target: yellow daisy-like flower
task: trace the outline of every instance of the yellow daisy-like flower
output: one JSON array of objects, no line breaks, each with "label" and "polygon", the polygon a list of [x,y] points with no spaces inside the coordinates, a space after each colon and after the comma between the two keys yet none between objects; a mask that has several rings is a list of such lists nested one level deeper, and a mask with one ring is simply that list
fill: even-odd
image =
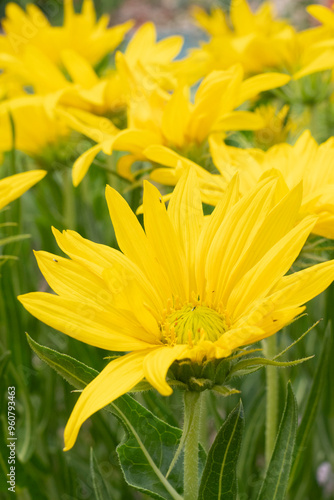
[{"label": "yellow daisy-like flower", "polygon": [[[0,151],[6,151],[11,150],[14,144],[16,149],[20,150],[29,154],[41,153],[44,148],[55,143],[60,139],[68,136],[70,132],[68,127],[62,120],[53,118],[47,110],[45,98],[38,96],[24,96],[0,102],[0,122],[1,138]],[[11,119],[13,120],[15,131],[15,139],[13,133]]]},{"label": "yellow daisy-like flower", "polygon": [[40,320],[72,337],[100,348],[128,353],[109,363],[81,394],[65,429],[65,451],[73,446],[82,423],[95,412],[131,389],[144,378],[163,395],[170,395],[172,390],[165,377],[172,364],[186,359],[196,363],[228,357],[238,347],[250,344],[275,333],[304,310],[303,304],[326,288],[334,278],[334,261],[327,262],[288,276],[284,276],[296,258],[316,221],[316,217],[307,217],[297,223],[302,195],[300,184],[276,204],[276,180],[268,179],[260,183],[238,202],[238,185],[236,177],[212,214],[204,219],[196,174],[190,168],[180,180],[166,209],[159,192],[152,184],[146,182],[144,192],[144,230],[127,204],[117,191],[107,186],[106,193],[110,214],[121,251],[86,240],[73,231],[53,232],[60,247],[71,260],[43,252],[37,252],[36,256],[41,270],[55,294],[36,292],[18,297],[25,308]]},{"label": "yellow daisy-like flower", "polygon": [[18,198],[29,189],[38,182],[45,176],[47,172],[42,170],[34,170],[34,171],[17,174],[10,176],[0,180],[0,209],[4,208],[7,205],[13,201]]},{"label": "yellow daisy-like flower", "polygon": [[[6,18],[2,20],[2,26],[5,34],[0,36],[0,51],[20,58],[25,55],[25,51],[28,46],[32,46],[40,50],[56,64],[61,64],[61,55],[64,50],[74,50],[92,64],[96,64],[109,52],[115,49],[121,42],[126,34],[133,25],[132,21],[108,29],[110,18],[105,14],[97,21],[93,0],[84,0],[81,13],[75,13],[72,0],[64,0],[64,22],[62,27],[53,27],[41,10],[33,4],[28,4],[25,12],[20,6],[13,2],[8,3],[6,7]],[[51,4],[45,8],[51,7],[50,16],[55,15],[56,4],[53,9]]]},{"label": "yellow daisy-like flower", "polygon": [[230,180],[237,171],[240,176],[240,189],[242,196],[250,191],[263,176],[272,174],[273,168],[281,178],[281,196],[283,196],[300,182],[303,181],[303,199],[300,213],[317,215],[318,219],[312,231],[315,234],[329,238],[334,239],[334,137],[328,139],[325,143],[318,145],[309,131],[305,131],[299,138],[293,146],[285,143],[276,145],[270,148],[265,152],[258,149],[243,149],[226,146],[223,142],[212,141],[212,148],[213,160],[225,181]]},{"label": "yellow daisy-like flower", "polygon": [[[252,112],[237,109],[241,104],[257,95],[262,91],[285,85],[291,78],[286,75],[271,73],[265,74],[243,80],[244,75],[241,66],[237,65],[226,71],[214,71],[204,78],[196,92],[193,103],[191,100],[189,87],[181,85],[171,95],[161,89],[154,84],[146,89],[141,81],[137,94],[135,91],[128,104],[128,128],[110,137],[113,150],[129,152],[118,161],[118,171],[123,177],[133,180],[133,175],[131,171],[132,164],[137,161],[147,160],[143,150],[152,145],[164,145],[181,152],[187,157],[198,156],[198,151],[205,143],[210,134],[230,130],[251,130],[263,127],[263,119]],[[75,162],[73,170],[73,185],[78,185],[87,171],[95,156],[105,148],[101,142],[86,152]],[[124,58],[120,58],[120,62],[125,73],[127,65]],[[73,122],[68,122],[70,126],[79,129]]]},{"label": "yellow daisy-like flower", "polygon": [[230,20],[225,17],[224,12],[218,9],[213,9],[210,16],[200,9],[195,9],[195,18],[198,24],[208,32],[211,36],[210,40],[202,44],[200,48],[192,49],[188,57],[173,64],[175,75],[186,77],[192,83],[210,71],[225,69],[236,63],[241,63],[246,74],[256,74],[273,69],[294,75],[295,79],[334,67],[334,54],[332,36],[329,28],[331,24],[329,8],[327,17],[321,10],[321,18],[328,17],[323,26],[298,32],[293,27],[283,20],[275,19],[272,6],[268,2],[264,2],[254,14],[246,0],[231,0]]}]

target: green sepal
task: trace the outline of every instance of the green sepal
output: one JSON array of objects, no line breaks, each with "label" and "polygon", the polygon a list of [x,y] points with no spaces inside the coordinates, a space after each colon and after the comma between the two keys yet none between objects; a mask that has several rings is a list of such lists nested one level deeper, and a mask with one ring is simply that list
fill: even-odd
[{"label": "green sepal", "polygon": [[229,380],[235,376],[240,376],[259,369],[265,366],[286,367],[291,367],[302,363],[308,360],[313,358],[315,356],[310,356],[305,358],[301,358],[297,360],[284,362],[277,361],[261,357],[256,357],[242,360],[233,365],[229,373],[228,372],[227,380]]}]

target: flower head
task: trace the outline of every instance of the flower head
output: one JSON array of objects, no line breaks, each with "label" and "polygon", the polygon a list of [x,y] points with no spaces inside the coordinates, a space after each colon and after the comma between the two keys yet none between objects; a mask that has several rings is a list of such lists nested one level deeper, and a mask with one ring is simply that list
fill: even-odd
[{"label": "flower head", "polygon": [[64,19],[63,26],[55,27],[50,24],[47,18],[39,8],[33,4],[27,4],[26,12],[16,3],[10,1],[6,7],[6,18],[2,20],[3,29],[5,34],[0,36],[0,51],[20,58],[25,55],[25,50],[29,45],[39,49],[54,62],[60,65],[62,51],[70,49],[80,54],[90,63],[96,64],[108,53],[119,45],[127,32],[133,25],[132,21],[116,26],[108,28],[109,16],[104,14],[97,22],[93,0],[84,0],[81,13],[76,13],[73,6],[73,0],[64,0]]},{"label": "flower head", "polygon": [[55,294],[37,292],[18,297],[25,308],[42,321],[72,337],[101,348],[128,353],[109,363],[81,394],[65,429],[65,450],[73,446],[82,423],[94,413],[132,388],[144,378],[163,395],[170,395],[172,390],[166,378],[169,367],[185,362],[201,364],[230,356],[238,347],[248,345],[275,333],[304,310],[303,304],[326,288],[334,278],[334,261],[327,262],[285,277],[316,221],[316,217],[307,217],[297,222],[302,195],[301,185],[297,186],[276,204],[277,180],[270,178],[262,181],[238,202],[238,184],[236,176],[212,214],[204,219],[196,173],[190,169],[180,178],[167,209],[158,190],[150,182],[145,184],[143,209],[145,232],[125,201],[114,189],[107,187],[106,196],[120,251],[86,240],[73,231],[53,232],[60,247],[71,260],[38,251],[36,256],[41,270]]}]

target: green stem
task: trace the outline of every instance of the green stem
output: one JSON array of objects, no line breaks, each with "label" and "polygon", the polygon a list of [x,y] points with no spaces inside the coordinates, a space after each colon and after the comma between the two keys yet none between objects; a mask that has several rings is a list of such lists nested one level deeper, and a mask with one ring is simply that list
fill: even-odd
[{"label": "green stem", "polygon": [[[266,464],[268,467],[275,444],[277,431],[278,417],[278,375],[277,368],[273,366],[266,366],[266,423],[265,446],[265,454]],[[277,351],[276,336],[274,335],[264,340],[264,353],[267,358],[271,359],[275,356]]]},{"label": "green stem", "polygon": [[185,408],[184,423],[184,432],[187,432],[186,436],[184,452],[184,500],[196,500],[198,495],[198,485],[199,481],[198,472],[198,452],[199,436],[200,420],[201,398],[200,400],[201,393],[197,392],[186,391],[184,394],[184,404]]},{"label": "green stem", "polygon": [[66,229],[70,229],[74,230],[76,225],[76,218],[75,201],[74,188],[71,175],[71,170],[66,168],[63,172],[64,193],[63,202],[63,214],[64,222]]}]

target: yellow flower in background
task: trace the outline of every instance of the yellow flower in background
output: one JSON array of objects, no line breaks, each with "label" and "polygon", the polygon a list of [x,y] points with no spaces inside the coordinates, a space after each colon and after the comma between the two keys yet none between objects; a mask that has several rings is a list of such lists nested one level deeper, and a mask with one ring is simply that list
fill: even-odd
[{"label": "yellow flower in background", "polygon": [[196,8],[193,13],[197,23],[211,35],[210,41],[202,43],[200,48],[191,49],[189,56],[183,60],[176,62],[173,67],[176,76],[180,78],[181,74],[192,83],[210,71],[225,69],[236,63],[241,63],[246,74],[256,74],[270,70],[280,71],[293,75],[295,79],[334,67],[334,56],[332,35],[327,26],[314,28],[299,32],[285,21],[275,18],[271,4],[266,2],[253,14],[246,0],[231,0],[230,20],[220,9],[216,8],[211,11],[211,15],[206,14],[202,9]]},{"label": "yellow flower in background", "polygon": [[305,131],[299,138],[294,145],[284,144],[275,145],[265,152],[258,149],[243,149],[230,147],[218,141],[212,141],[212,148],[213,160],[226,182],[238,171],[240,178],[240,191],[243,196],[255,186],[260,179],[267,175],[271,175],[275,170],[281,177],[281,196],[283,196],[300,182],[303,181],[303,198],[301,206],[301,214],[311,214],[316,215],[318,219],[312,231],[315,234],[329,238],[334,239],[334,137],[328,139],[325,143],[318,145],[311,135],[309,131]]},{"label": "yellow flower in background", "polygon": [[299,220],[302,190],[301,183],[276,202],[277,181],[269,178],[260,183],[239,201],[237,177],[233,180],[211,216],[204,218],[197,178],[193,170],[188,170],[181,178],[172,196],[167,211],[158,190],[148,182],[144,186],[144,231],[132,211],[118,192],[109,187],[106,193],[110,214],[121,251],[86,240],[73,231],[54,232],[58,245],[71,259],[42,252],[36,254],[40,268],[55,294],[37,292],[18,297],[27,310],[48,325],[86,343],[105,349],[128,353],[109,363],[95,379],[84,389],[77,402],[65,430],[65,451],[73,447],[82,423],[94,413],[131,389],[144,378],[163,395],[170,395],[172,390],[166,378],[169,367],[175,362],[186,360],[196,363],[228,357],[236,348],[254,343],[277,332],[304,310],[303,304],[325,289],[334,280],[334,261],[326,262],[285,277],[317,220],[313,215]]},{"label": "yellow flower in background", "polygon": [[[260,181],[268,176],[278,176],[280,188],[277,192],[277,197],[283,197],[299,183],[303,181],[303,198],[301,206],[301,216],[307,214],[317,216],[317,221],[311,233],[334,240],[334,137],[328,139],[325,143],[318,145],[309,131],[305,131],[298,139],[293,146],[285,143],[278,144],[271,147],[266,151],[254,148],[243,149],[226,145],[220,137],[213,135],[209,140],[213,163],[217,169],[218,173],[210,173],[198,165],[181,156],[165,147],[157,146],[148,147],[144,152],[146,157],[156,164],[156,168],[150,173],[150,177],[153,181],[166,185],[174,186],[186,169],[191,166],[196,171],[200,188],[202,201],[210,205],[216,206],[226,187],[237,172],[240,180],[240,196],[246,195]],[[143,211],[141,206],[138,212]],[[169,198],[168,194],[165,199]]]},{"label": "yellow flower in background", "polygon": [[[179,86],[171,96],[156,85],[146,90],[141,84],[137,93],[133,94],[128,105],[128,128],[111,137],[112,149],[130,153],[121,158],[118,163],[118,172],[124,177],[133,180],[131,166],[135,161],[147,159],[143,150],[152,145],[162,145],[167,146],[191,158],[198,154],[198,148],[202,146],[211,134],[228,130],[251,130],[261,128],[264,121],[258,116],[251,112],[236,109],[244,102],[256,96],[262,91],[286,84],[290,78],[286,75],[269,73],[243,80],[243,72],[241,66],[235,66],[227,71],[218,71],[210,73],[201,83],[195,94],[194,103],[190,99],[190,89],[186,86]],[[103,148],[102,144],[98,144],[78,159],[74,166],[74,173],[73,181],[76,186],[82,179],[94,158]],[[126,59],[122,57],[118,59],[127,71]]]},{"label": "yellow flower in background", "polygon": [[42,170],[33,170],[35,171],[21,173],[10,176],[0,180],[0,210],[13,201],[18,198],[29,189],[38,182],[45,176],[47,172]]},{"label": "yellow flower in background", "polygon": [[[10,151],[15,145],[15,148],[29,154],[37,154],[42,152],[45,147],[56,144],[61,139],[66,138],[69,134],[69,129],[65,123],[49,114],[47,110],[45,100],[39,96],[25,96],[4,101],[0,103],[0,126],[1,134],[0,151]],[[14,125],[15,138],[13,136],[13,127],[11,121],[11,117]]]},{"label": "yellow flower in background", "polygon": [[255,146],[263,149],[267,149],[275,144],[281,143],[287,141],[288,136],[291,131],[295,131],[297,127],[297,123],[292,121],[288,116],[289,110],[289,106],[285,105],[278,111],[275,105],[268,104],[259,106],[256,108],[255,113],[262,117],[264,122],[264,127],[254,132],[254,136]]},{"label": "yellow flower in background", "polygon": [[[25,55],[26,46],[32,46],[40,50],[57,65],[62,65],[61,55],[64,50],[73,50],[95,66],[104,56],[115,49],[122,41],[125,35],[133,25],[132,21],[109,28],[110,17],[105,14],[97,21],[93,0],[84,0],[81,13],[75,13],[72,0],[64,0],[64,21],[63,26],[57,27],[52,26],[41,10],[33,4],[28,4],[25,11],[13,1],[6,5],[6,16],[1,23],[5,34],[0,36],[0,51],[19,58]],[[52,21],[52,16],[56,16],[59,9],[56,4],[50,10],[51,5],[46,4],[46,9],[50,9],[49,15]]]}]

